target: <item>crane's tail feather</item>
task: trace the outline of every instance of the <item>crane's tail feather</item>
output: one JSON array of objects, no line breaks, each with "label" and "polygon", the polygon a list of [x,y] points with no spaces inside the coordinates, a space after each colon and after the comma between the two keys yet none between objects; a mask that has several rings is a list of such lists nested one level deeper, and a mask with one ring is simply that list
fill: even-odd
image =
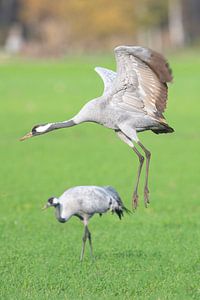
[{"label": "crane's tail feather", "polygon": [[[104,186],[104,189],[111,195],[110,208],[112,212],[117,214],[120,220],[123,216],[123,212],[127,213],[128,214],[132,214],[132,212],[124,206],[124,205],[119,194],[118,193],[112,186]],[[114,205],[112,204],[115,203]]]},{"label": "crane's tail feather", "polygon": [[115,212],[118,216],[120,220],[121,220],[121,219],[123,216],[123,210],[119,209],[115,209]]},{"label": "crane's tail feather", "polygon": [[132,212],[124,206],[122,206],[120,207],[115,209],[115,212],[118,216],[120,220],[122,220],[120,219],[124,216],[124,212],[128,214],[132,214]]},{"label": "crane's tail feather", "polygon": [[125,207],[123,207],[123,211],[128,214],[132,214],[132,211],[131,211]]},{"label": "crane's tail feather", "polygon": [[166,133],[170,133],[174,132],[174,129],[167,124],[163,124],[159,127],[161,128],[150,129],[156,134]]}]

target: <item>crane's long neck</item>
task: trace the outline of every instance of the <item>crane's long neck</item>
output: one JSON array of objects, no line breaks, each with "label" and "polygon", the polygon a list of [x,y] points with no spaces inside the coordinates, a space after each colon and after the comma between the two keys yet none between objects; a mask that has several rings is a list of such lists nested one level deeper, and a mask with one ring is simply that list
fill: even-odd
[{"label": "crane's long neck", "polygon": [[54,130],[64,128],[71,127],[77,125],[77,123],[72,119],[69,120],[61,122],[52,123],[51,127],[50,125],[50,130]]},{"label": "crane's long neck", "polygon": [[69,120],[61,122],[51,123],[46,124],[35,127],[35,130],[37,134],[42,134],[58,129],[70,127],[77,125],[84,122],[97,122],[99,121],[100,111],[100,106],[101,102],[97,99],[94,99],[90,101],[85,105],[83,107],[79,112],[79,113]]},{"label": "crane's long neck", "polygon": [[65,220],[61,215],[61,209],[60,204],[57,204],[55,208],[55,212],[57,220],[60,222],[64,223],[65,221]]},{"label": "crane's long neck", "polygon": [[61,204],[59,202],[55,207],[56,212],[55,210],[57,220],[62,223],[67,222],[72,215],[73,214],[69,211],[63,210],[63,208]]},{"label": "crane's long neck", "polygon": [[72,119],[69,120],[61,122],[50,123],[42,125],[36,127],[35,130],[37,134],[42,134],[58,129],[70,127],[77,125],[77,123]]}]

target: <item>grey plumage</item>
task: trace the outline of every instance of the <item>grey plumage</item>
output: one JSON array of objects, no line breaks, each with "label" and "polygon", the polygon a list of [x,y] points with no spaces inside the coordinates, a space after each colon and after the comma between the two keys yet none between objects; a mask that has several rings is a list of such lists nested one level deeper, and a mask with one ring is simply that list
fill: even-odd
[{"label": "grey plumage", "polygon": [[144,159],[143,155],[138,151],[134,144],[137,144],[144,152],[146,159],[146,169],[144,193],[145,206],[149,201],[148,178],[150,158],[151,154],[138,139],[137,133],[146,130],[152,130],[155,134],[164,133],[169,133],[174,131],[167,123],[163,115],[166,106],[167,98],[167,82],[172,81],[172,74],[168,64],[164,57],[160,54],[150,49],[137,46],[119,46],[114,49],[117,66],[117,72],[98,67],[95,69],[104,81],[104,92],[101,96],[88,102],[75,117],[67,121],[55,123],[50,123],[34,127],[31,132],[20,140],[23,140],[29,137],[43,134],[56,129],[74,126],[84,122],[95,122],[114,130],[120,138],[134,150],[139,159],[139,165],[137,179],[133,195],[133,205],[136,209],[138,201],[138,186]]},{"label": "grey plumage", "polygon": [[68,221],[72,216],[76,216],[82,221],[84,225],[84,229],[83,242],[81,254],[81,259],[82,261],[85,249],[85,243],[88,237],[89,240],[91,256],[93,256],[91,234],[88,228],[88,221],[93,215],[97,213],[101,215],[109,210],[113,213],[116,213],[120,219],[123,215],[123,211],[130,213],[129,211],[124,205],[119,195],[115,189],[109,186],[105,187],[93,186],[78,186],[69,189],[64,192],[59,198],[53,197],[49,198],[45,208],[51,207],[51,206],[55,207],[56,213],[56,217],[58,221],[64,223]]}]

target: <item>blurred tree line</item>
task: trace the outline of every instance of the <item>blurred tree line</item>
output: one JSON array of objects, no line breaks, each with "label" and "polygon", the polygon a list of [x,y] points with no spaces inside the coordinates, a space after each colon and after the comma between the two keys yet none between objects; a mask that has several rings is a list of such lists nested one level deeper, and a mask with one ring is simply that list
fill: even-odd
[{"label": "blurred tree line", "polygon": [[168,0],[164,1],[156,0],[97,0],[93,1],[85,0],[0,0],[0,45],[6,45],[8,50],[21,51],[35,55],[57,55],[77,50],[84,51],[104,50],[123,43],[130,44],[137,43],[160,49],[167,47],[181,47],[187,44],[197,43],[199,38],[200,24],[200,0]]}]

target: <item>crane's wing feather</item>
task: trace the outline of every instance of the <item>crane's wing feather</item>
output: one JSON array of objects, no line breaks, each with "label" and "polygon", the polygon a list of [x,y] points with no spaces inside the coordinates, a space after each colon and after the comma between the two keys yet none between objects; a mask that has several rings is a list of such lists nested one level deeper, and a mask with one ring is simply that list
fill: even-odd
[{"label": "crane's wing feather", "polygon": [[168,64],[162,55],[150,49],[141,47],[120,46],[115,49],[115,54],[117,65],[117,75],[113,87],[113,94],[111,101],[118,105],[122,108],[126,110],[145,113],[161,121],[166,122],[162,114],[166,108],[167,96],[167,86],[166,82],[172,81],[172,75]]},{"label": "crane's wing feather", "polygon": [[115,199],[118,204],[120,208],[121,209],[116,209],[116,211],[115,211],[121,220],[121,216],[123,216],[123,211],[124,211],[129,214],[131,214],[131,211],[125,207],[123,203],[119,194],[118,193],[113,187],[109,186],[104,186],[103,188]]},{"label": "crane's wing feather", "polygon": [[100,67],[96,67],[95,70],[100,76],[104,83],[104,90],[103,94],[105,94],[112,88],[112,84],[117,75],[117,73],[111,70],[104,68]]}]

